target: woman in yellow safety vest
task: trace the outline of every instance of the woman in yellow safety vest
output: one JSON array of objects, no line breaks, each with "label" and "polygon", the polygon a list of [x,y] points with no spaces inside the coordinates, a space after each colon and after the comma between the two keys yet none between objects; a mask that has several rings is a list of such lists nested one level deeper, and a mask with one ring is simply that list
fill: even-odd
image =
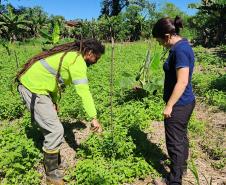
[{"label": "woman in yellow safety vest", "polygon": [[97,114],[92,96],[89,89],[87,75],[87,66],[95,64],[105,51],[105,47],[100,42],[95,39],[86,39],[81,41],[68,43],[57,46],[47,51],[42,52],[39,54],[28,60],[24,67],[17,75],[17,80],[19,83],[18,90],[31,114],[32,119],[36,121],[44,137],[43,149],[44,153],[44,165],[46,173],[46,177],[47,183],[58,184],[64,184],[62,169],[61,171],[62,166],[59,149],[63,141],[64,130],[57,114],[56,103],[58,91],[60,91],[60,83],[65,83],[63,85],[74,84],[77,94],[81,97],[85,111],[91,119],[91,124],[95,131],[101,131],[102,129],[100,124],[97,119]]}]

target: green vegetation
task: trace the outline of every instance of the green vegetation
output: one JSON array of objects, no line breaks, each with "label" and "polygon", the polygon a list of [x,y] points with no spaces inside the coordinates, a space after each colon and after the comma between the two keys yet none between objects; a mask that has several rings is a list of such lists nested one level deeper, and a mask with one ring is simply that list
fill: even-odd
[{"label": "green vegetation", "polygon": [[29,115],[25,115],[22,121],[18,121],[14,123],[8,123],[6,122],[1,125],[0,132],[0,153],[1,151],[0,160],[0,180],[1,184],[40,184],[40,179],[41,175],[37,171],[37,165],[41,158],[40,152],[38,148],[35,144],[33,140],[34,135],[37,143],[40,138],[38,138],[37,130],[31,127]]},{"label": "green vegetation", "polygon": [[[163,121],[162,112],[164,105],[162,98],[163,76],[162,64],[164,56],[164,52],[161,46],[151,39],[151,32],[153,24],[158,18],[167,15],[173,17],[178,14],[185,20],[185,28],[181,34],[201,44],[210,46],[212,44],[219,46],[215,48],[207,49],[200,46],[195,46],[196,63],[193,81],[194,90],[199,100],[203,101],[210,106],[214,106],[224,111],[226,110],[225,40],[218,33],[218,26],[223,26],[220,24],[221,14],[212,13],[205,16],[206,0],[199,5],[190,5],[199,9],[198,14],[194,16],[188,16],[171,3],[167,3],[158,9],[156,5],[144,0],[136,0],[132,1],[122,0],[120,1],[102,1],[102,8],[100,17],[91,21],[83,20],[67,21],[61,16],[48,16],[40,7],[28,8],[15,8],[11,5],[2,6],[0,0],[0,51],[1,55],[0,64],[0,184],[40,184],[42,176],[39,172],[42,156],[41,147],[43,139],[35,124],[31,123],[29,115],[18,94],[14,80],[16,73],[29,58],[46,48],[46,43],[50,47],[57,43],[62,43],[76,39],[90,37],[109,42],[111,35],[116,39],[113,76],[113,84],[114,88],[112,100],[113,106],[112,122],[111,117],[110,88],[109,84],[111,73],[109,66],[111,61],[111,50],[110,45],[106,44],[106,53],[97,64],[89,68],[88,72],[90,87],[98,112],[98,117],[104,128],[104,132],[100,135],[92,134],[76,149],[78,162],[76,166],[68,170],[65,179],[69,184],[99,184],[103,185],[129,183],[138,178],[144,178],[149,175],[153,177],[161,176],[164,172],[160,169],[159,160],[165,156],[159,147],[148,140],[146,132],[152,121]],[[197,119],[195,112],[189,125],[189,130],[192,136],[202,138],[199,144],[212,161],[212,166],[216,169],[223,169],[225,165],[224,149],[222,148],[223,134],[219,134],[218,138],[210,142],[206,131],[206,123]],[[59,115],[65,127],[69,126],[71,120],[85,120],[86,116],[74,88],[71,86],[66,88],[59,103],[60,110]],[[225,9],[225,3],[220,1],[207,1],[209,9]],[[197,183],[199,181],[194,163],[191,163],[191,169],[196,177]],[[206,24],[211,31],[202,35]],[[197,23],[200,17],[207,18]],[[193,152],[192,159],[199,155]],[[197,145],[193,140],[190,147]],[[132,43],[122,41],[138,41]],[[209,38],[214,38],[215,34],[214,42]],[[109,27],[113,28],[111,33]],[[200,36],[199,40],[194,38]]]},{"label": "green vegetation", "polygon": [[[194,184],[201,185],[199,172],[198,171],[196,166],[193,160],[191,160],[191,162],[189,164],[189,168],[194,176],[196,184],[195,182]],[[204,174],[200,174],[205,178],[205,184],[208,185],[212,185],[212,176],[209,182],[208,180]],[[190,183],[192,184],[194,183]]]},{"label": "green vegetation", "polygon": [[197,64],[196,67],[197,72],[194,75],[193,84],[195,88],[195,92],[200,96],[208,103],[211,105],[214,105],[225,111],[226,109],[226,77],[224,67],[225,69],[226,63],[225,57],[221,57],[220,52],[225,52],[221,50],[210,51],[202,47],[196,47],[195,50]]},{"label": "green vegetation", "polygon": [[[109,82],[110,75],[109,73],[110,51],[110,47],[107,47],[107,52],[95,66],[90,69],[89,74],[90,87],[92,91],[99,113],[99,118],[105,128],[105,132],[101,136],[94,135],[90,135],[89,139],[78,148],[78,157],[81,160],[73,171],[67,175],[67,179],[71,182],[76,179],[79,182],[83,182],[83,179],[86,178],[86,174],[90,176],[89,181],[83,183],[89,183],[116,184],[124,182],[131,182],[134,178],[141,177],[151,174],[155,176],[159,174],[154,167],[150,157],[150,161],[145,161],[144,157],[140,153],[138,147],[134,141],[140,135],[134,135],[134,130],[138,131],[142,134],[142,130],[149,126],[150,120],[162,120],[161,112],[163,105],[161,98],[161,91],[153,95],[138,96],[132,89],[127,91],[124,95],[121,95],[119,86],[115,85],[113,101],[113,125],[110,125]],[[23,125],[26,131],[27,126],[24,123],[28,124],[27,116],[22,116],[25,108],[20,100],[19,96],[14,87],[11,93],[10,85],[17,69],[14,63],[14,57],[6,55],[6,50],[1,48],[4,53],[4,61],[10,61],[6,62],[1,61],[1,71],[5,73],[4,80],[0,82],[2,86],[1,103],[4,111],[1,115],[1,119],[13,119],[21,117],[23,123],[13,123],[12,128]],[[116,45],[115,53],[116,57],[115,64],[115,80],[120,80],[120,75],[125,70],[134,75],[135,77],[144,59],[147,48],[147,44],[141,42],[134,44],[128,44],[126,47],[121,44]],[[85,115],[81,107],[81,103],[76,95],[75,90],[70,86],[64,93],[60,104],[61,110],[60,115],[63,120],[76,119],[85,119]],[[25,62],[28,54],[33,55],[36,51],[41,51],[41,47],[25,46],[20,48],[16,45],[12,48],[19,53],[19,61]],[[11,136],[13,140],[22,137],[25,141],[29,132],[24,132],[21,131],[17,134]],[[7,134],[1,134],[6,144],[2,146],[2,150],[7,150],[8,143]],[[20,177],[16,175],[20,171],[16,169],[11,174],[15,179],[15,184],[20,181]],[[8,155],[2,160],[7,169],[9,170],[10,160]],[[5,171],[0,177],[5,181],[11,181]],[[24,143],[24,145],[32,150],[37,151],[37,146]],[[29,160],[35,160],[32,156],[27,157],[23,160],[33,165]],[[8,132],[4,124],[1,128],[2,133]],[[25,175],[27,179],[31,178],[30,173],[25,170]],[[36,143],[40,138],[33,138]],[[42,158],[36,156],[37,161]],[[14,93],[15,98],[8,98],[13,96]],[[129,57],[125,53],[130,53]],[[163,74],[159,72],[159,77]],[[10,72],[13,68],[14,73]],[[153,162],[156,166],[157,161]],[[30,123],[27,127],[31,127]],[[122,63],[124,67],[121,67]],[[10,108],[8,105],[12,105]]]},{"label": "green vegetation", "polygon": [[[148,47],[148,43],[138,42],[133,44],[116,44],[115,49],[114,89],[113,104],[113,125],[110,125],[110,88],[109,86],[110,72],[109,66],[111,49],[108,45],[106,53],[97,64],[90,68],[89,73],[90,85],[97,107],[99,118],[105,129],[102,135],[90,135],[87,141],[81,144],[77,151],[79,162],[75,168],[70,169],[67,174],[66,179],[73,184],[74,181],[80,182],[97,184],[116,184],[126,182],[131,182],[138,177],[145,177],[146,175],[159,176],[158,159],[163,155],[161,152],[156,155],[155,159],[149,151],[156,150],[155,146],[144,147],[139,138],[147,139],[144,131],[149,125],[152,120],[162,120],[161,112],[164,104],[162,100],[162,91],[157,91],[156,95],[138,93],[131,88],[126,90],[122,95],[120,84],[115,83],[123,77],[120,75],[126,72],[135,78],[146,57]],[[8,56],[6,50],[2,47],[1,49],[5,54],[1,61],[1,71],[3,71],[1,81],[1,119],[13,119],[21,117],[20,121],[15,121],[12,125],[8,121],[0,127],[1,133],[1,148],[3,151],[10,150],[14,143],[12,140],[20,140],[21,146],[14,155],[21,155],[21,150],[26,150],[25,153],[29,156],[20,158],[16,162],[20,164],[26,163],[32,166],[25,167],[21,177],[16,174],[22,169],[14,169],[12,172],[8,169],[14,168],[10,155],[4,156],[1,160],[5,167],[5,171],[1,172],[1,177],[4,182],[11,182],[13,175],[15,184],[24,178],[27,179],[33,178],[29,170],[35,170],[37,163],[41,158],[37,145],[33,144],[42,139],[39,132],[35,138],[28,133],[32,130],[34,132],[35,128],[32,129],[27,115],[23,116],[25,108],[20,100],[20,97],[13,86],[13,95],[11,91],[10,85],[17,70],[14,60],[14,56]],[[60,103],[60,115],[63,121],[74,119],[85,119],[85,115],[80,102],[73,87],[68,87],[64,93]],[[18,54],[19,61],[21,61],[20,66],[22,66],[22,61],[25,62],[27,58],[41,50],[41,44],[35,47],[30,44],[21,46],[17,45],[11,46]],[[192,133],[204,133],[205,125],[193,117],[190,124],[189,128]],[[198,72],[194,75],[204,76],[206,79],[197,83],[198,77],[194,78],[195,91],[202,93],[206,89],[202,89],[210,83],[206,83],[208,74]],[[222,151],[208,147],[207,150],[215,156],[220,156],[218,162],[214,164],[216,168],[222,168]],[[163,77],[161,66],[156,71],[155,76],[161,78]],[[205,63],[202,58],[207,57],[204,52],[204,56],[200,57],[198,65]],[[34,184],[39,182],[38,177],[34,179]],[[203,85],[198,86],[195,84],[201,84],[202,81]],[[24,132],[29,128],[29,132]],[[36,153],[28,154],[33,151]],[[206,64],[207,67],[212,64]],[[197,55],[202,55],[198,52]],[[194,50],[201,50],[199,48]],[[220,66],[213,64],[218,67]]]},{"label": "green vegetation", "polygon": [[224,28],[225,28],[226,24],[226,18],[225,14],[226,6],[226,1],[222,0],[202,0],[201,3],[194,4],[190,4],[189,7],[198,9],[198,13],[193,17],[190,20],[190,25],[195,27],[197,31],[197,35],[195,39],[197,43],[202,44],[209,47],[211,46],[215,46],[221,44],[225,44],[226,40],[225,36],[226,32]]},{"label": "green vegetation", "polygon": [[[110,41],[111,34],[112,32],[116,41],[136,41],[142,39],[150,39],[152,27],[155,22],[160,17],[168,16],[173,18],[177,15],[181,16],[184,22],[184,28],[182,31],[182,35],[197,44],[201,44],[205,46],[213,46],[225,44],[225,17],[224,15],[226,4],[223,0],[217,0],[203,1],[199,4],[190,4],[189,7],[197,9],[198,13],[194,16],[190,16],[171,3],[167,3],[160,5],[151,2],[147,0],[112,0],[108,1],[102,0],[101,9],[101,14],[98,19],[94,19],[90,21],[77,19],[72,21],[66,21],[64,17],[60,16],[50,16],[40,7],[28,8],[24,7],[16,8],[9,4],[5,5],[0,5],[0,12],[4,12],[0,16],[0,38],[13,42],[18,41],[23,41],[39,37],[43,32],[47,35],[52,33],[56,20],[59,24],[61,38],[75,38],[77,39],[90,37]],[[112,31],[109,30],[111,26]]]}]

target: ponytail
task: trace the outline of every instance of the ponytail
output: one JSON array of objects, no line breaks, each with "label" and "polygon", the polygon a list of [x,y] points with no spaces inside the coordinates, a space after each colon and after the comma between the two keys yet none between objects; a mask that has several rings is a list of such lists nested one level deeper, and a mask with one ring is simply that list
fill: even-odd
[{"label": "ponytail", "polygon": [[178,16],[176,16],[174,20],[168,17],[159,19],[154,26],[152,32],[153,37],[156,38],[160,38],[164,39],[166,34],[175,35],[179,35],[180,29],[181,28],[183,28],[182,19]]},{"label": "ponytail", "polygon": [[178,16],[176,16],[174,20],[175,32],[178,36],[179,35],[180,29],[180,28],[184,28],[183,27],[182,19]]},{"label": "ponytail", "polygon": [[99,55],[104,54],[105,50],[105,48],[100,41],[98,41],[95,39],[86,39],[84,40],[79,41],[75,42],[72,42],[56,46],[51,49],[47,51],[42,52],[28,60],[27,62],[21,70],[17,73],[15,81],[19,81],[21,76],[35,63],[40,60],[55,54],[57,53],[64,52],[60,59],[60,60],[57,72],[56,79],[58,90],[61,98],[61,88],[59,83],[60,73],[60,72],[62,65],[63,60],[66,54],[71,51],[77,51],[83,55],[90,51],[92,51],[92,53]]},{"label": "ponytail", "polygon": [[95,54],[104,54],[105,50],[105,48],[100,41],[98,41],[95,39],[84,39],[84,40],[73,42],[68,43],[56,46],[49,50],[45,51],[42,52],[28,60],[22,69],[18,72],[16,76],[16,80],[19,80],[22,75],[35,63],[41,59],[43,59],[49,56],[56,54],[56,53],[65,52],[65,53],[61,59],[60,63],[62,63],[63,59],[67,52],[73,51],[77,51],[83,55],[87,52],[90,51],[91,51]]},{"label": "ponytail", "polygon": [[16,76],[16,80],[18,81],[23,74],[35,63],[38,61],[47,57],[55,54],[61,52],[67,52],[73,50],[79,50],[79,47],[80,43],[78,42],[71,42],[69,43],[68,43],[56,46],[49,50],[45,51],[42,52],[37,55],[36,55],[27,61],[24,65],[22,69],[18,72]]}]

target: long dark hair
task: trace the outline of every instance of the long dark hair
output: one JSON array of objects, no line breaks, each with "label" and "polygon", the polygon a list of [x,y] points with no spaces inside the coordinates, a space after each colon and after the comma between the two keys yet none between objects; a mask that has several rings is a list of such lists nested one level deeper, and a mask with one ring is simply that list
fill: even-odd
[{"label": "long dark hair", "polygon": [[153,37],[156,38],[160,38],[164,39],[165,38],[165,34],[175,35],[179,35],[180,29],[180,28],[184,28],[183,27],[182,19],[178,16],[176,16],[174,20],[168,17],[159,19],[154,26],[152,32]]},{"label": "long dark hair", "polygon": [[95,39],[85,39],[81,41],[77,41],[64,44],[56,46],[49,50],[45,51],[42,52],[36,55],[27,61],[21,70],[17,73],[16,78],[19,80],[22,75],[35,63],[41,59],[43,59],[49,56],[53,55],[57,53],[64,52],[60,60],[60,64],[59,67],[61,67],[64,56],[70,51],[77,51],[81,53],[84,56],[85,53],[91,51],[95,54],[99,55],[104,54],[105,50],[104,44],[103,46],[100,41],[98,41]]},{"label": "long dark hair", "polygon": [[16,81],[19,81],[20,77],[35,63],[41,59],[48,57],[57,53],[64,52],[60,59],[59,67],[58,68],[56,78],[57,83],[59,92],[61,97],[61,89],[59,85],[60,72],[63,60],[63,59],[68,52],[73,51],[77,51],[84,56],[87,52],[91,51],[93,54],[100,55],[104,54],[105,50],[105,48],[100,41],[98,41],[95,39],[84,39],[84,40],[72,42],[56,46],[49,50],[41,52],[27,61],[21,70],[17,73],[16,77]]}]

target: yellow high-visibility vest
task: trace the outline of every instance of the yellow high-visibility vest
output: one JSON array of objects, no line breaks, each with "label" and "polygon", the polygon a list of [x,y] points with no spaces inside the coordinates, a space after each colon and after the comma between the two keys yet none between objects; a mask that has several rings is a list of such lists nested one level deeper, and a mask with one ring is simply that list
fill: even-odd
[{"label": "yellow high-visibility vest", "polygon": [[[93,118],[96,117],[96,110],[92,96],[90,92],[88,83],[87,74],[87,68],[86,63],[83,58],[81,54],[78,54],[78,52],[73,51],[67,53],[64,57],[61,68],[60,73],[60,81],[64,83],[65,85],[74,84],[76,91],[82,100],[83,106],[89,117]],[[57,90],[56,75],[61,57],[65,52],[61,52],[40,60],[33,64],[19,79],[22,84],[33,93],[46,95],[50,94],[57,94]],[[52,98],[56,100],[56,95]]]}]

